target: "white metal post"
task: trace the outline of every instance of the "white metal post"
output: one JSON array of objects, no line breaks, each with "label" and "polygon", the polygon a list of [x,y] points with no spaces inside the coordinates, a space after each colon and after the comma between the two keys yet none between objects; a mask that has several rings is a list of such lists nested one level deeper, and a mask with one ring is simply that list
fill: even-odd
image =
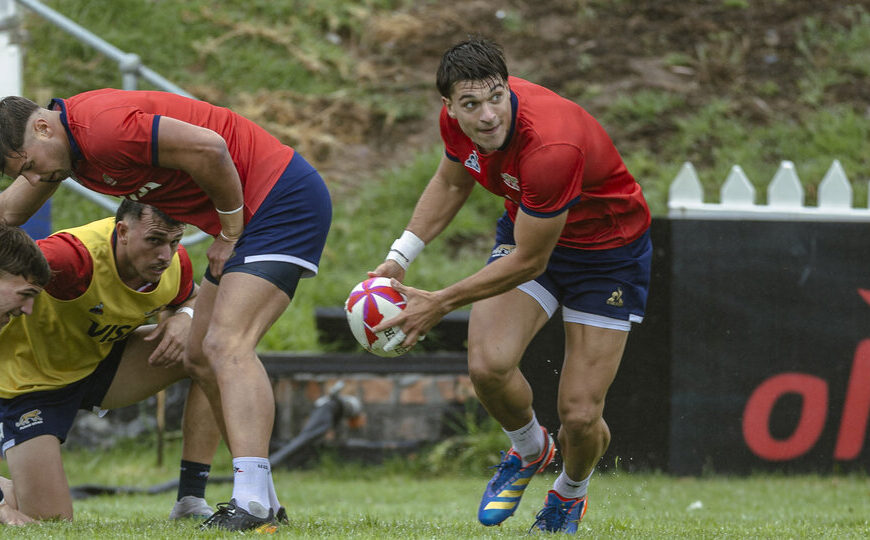
[{"label": "white metal post", "polygon": [[18,43],[19,21],[17,14],[15,2],[11,0],[0,0],[0,71],[3,75],[0,79],[0,96],[21,95],[22,91],[22,60],[21,49]]}]

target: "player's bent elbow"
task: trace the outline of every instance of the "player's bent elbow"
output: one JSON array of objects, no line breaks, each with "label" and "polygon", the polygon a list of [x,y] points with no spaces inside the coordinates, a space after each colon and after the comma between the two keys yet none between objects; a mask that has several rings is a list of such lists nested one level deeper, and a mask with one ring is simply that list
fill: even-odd
[{"label": "player's bent elbow", "polygon": [[548,262],[548,258],[534,257],[536,258],[521,259],[521,263],[518,265],[514,274],[517,278],[523,278],[524,281],[532,280],[542,274],[546,270]]}]

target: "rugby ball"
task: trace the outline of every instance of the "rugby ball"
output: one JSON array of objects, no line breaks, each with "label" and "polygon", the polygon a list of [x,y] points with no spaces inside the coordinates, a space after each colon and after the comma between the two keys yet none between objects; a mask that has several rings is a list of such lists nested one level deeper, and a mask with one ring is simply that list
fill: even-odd
[{"label": "rugby ball", "polygon": [[392,327],[376,333],[371,330],[382,321],[391,319],[400,313],[406,306],[406,298],[390,285],[390,279],[385,277],[375,277],[363,281],[355,286],[350,293],[345,304],[345,311],[352,334],[361,346],[373,354],[384,357],[395,357],[407,352],[410,348],[399,345],[390,351],[384,351],[383,347],[396,333],[399,327]]}]

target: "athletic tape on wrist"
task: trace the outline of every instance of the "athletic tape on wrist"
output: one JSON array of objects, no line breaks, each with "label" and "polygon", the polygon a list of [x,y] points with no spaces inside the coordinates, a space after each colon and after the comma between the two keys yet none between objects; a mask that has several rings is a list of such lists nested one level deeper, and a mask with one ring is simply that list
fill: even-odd
[{"label": "athletic tape on wrist", "polygon": [[411,231],[405,230],[399,239],[394,241],[386,257],[386,260],[395,260],[405,271],[410,264],[422,251],[426,244]]},{"label": "athletic tape on wrist", "polygon": [[178,308],[175,312],[175,314],[184,313],[188,315],[192,318],[194,317],[194,309],[190,307],[184,306],[185,307]]},{"label": "athletic tape on wrist", "polygon": [[241,206],[233,210],[229,211],[224,211],[216,208],[216,212],[219,214],[224,215],[230,215],[235,214],[243,210],[244,206],[244,202]]}]

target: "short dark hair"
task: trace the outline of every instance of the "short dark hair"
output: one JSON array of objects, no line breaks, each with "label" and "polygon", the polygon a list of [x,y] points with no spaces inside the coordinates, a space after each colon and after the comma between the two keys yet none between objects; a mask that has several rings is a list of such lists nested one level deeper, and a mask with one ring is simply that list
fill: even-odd
[{"label": "short dark hair", "polygon": [[157,208],[149,205],[128,199],[123,199],[116,212],[115,221],[116,223],[122,220],[126,217],[131,217],[138,221],[141,219],[146,208],[150,208],[152,215],[160,220],[170,227],[174,227],[184,225],[185,224],[169,216],[165,213]]},{"label": "short dark hair", "polygon": [[474,37],[453,46],[443,54],[436,76],[436,85],[440,94],[446,98],[450,98],[453,87],[458,81],[495,80],[508,81],[508,72],[502,49],[498,44],[481,37]]},{"label": "short dark hair", "polygon": [[28,121],[35,111],[41,108],[36,103],[26,98],[15,96],[9,96],[0,100],[0,171],[5,170],[6,158],[20,155]]},{"label": "short dark hair", "polygon": [[0,274],[7,274],[24,277],[27,281],[41,287],[47,285],[51,278],[52,272],[42,252],[32,238],[20,228],[0,223]]}]

